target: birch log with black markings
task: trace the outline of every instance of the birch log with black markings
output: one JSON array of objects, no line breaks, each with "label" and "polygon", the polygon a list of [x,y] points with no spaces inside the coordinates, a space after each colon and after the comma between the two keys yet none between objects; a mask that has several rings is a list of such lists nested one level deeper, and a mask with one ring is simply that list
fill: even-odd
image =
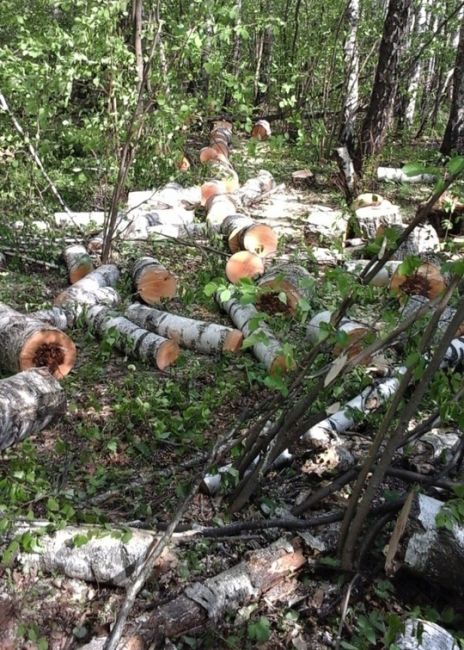
[{"label": "birch log with black markings", "polygon": [[280,539],[269,546],[252,552],[247,559],[215,576],[193,584],[186,588],[183,593],[173,600],[156,608],[139,633],[147,644],[153,643],[156,648],[167,638],[177,637],[222,619],[227,612],[236,612],[238,608],[265,596],[268,591],[278,583],[286,579],[304,565],[306,561],[298,540],[289,541]]},{"label": "birch log with black markings", "polygon": [[40,310],[27,314],[31,317],[41,321],[42,322],[57,328],[63,331],[68,328],[68,321],[66,313],[58,307],[53,307],[49,309]]},{"label": "birch log with black markings", "polygon": [[223,220],[221,227],[221,232],[226,238],[232,254],[241,250],[246,250],[264,258],[272,257],[276,252],[278,244],[278,236],[271,226],[254,220],[247,216],[240,214],[231,214]]},{"label": "birch log with black markings", "polygon": [[[367,345],[366,340],[367,336],[374,333],[374,330],[367,324],[354,321],[344,316],[341,320],[337,328],[337,332],[339,332],[345,340],[343,346],[339,342],[334,348],[334,354],[339,354],[344,350],[349,358],[358,354]],[[330,311],[324,311],[315,315],[308,323],[306,329],[306,337],[308,341],[314,345],[324,336],[324,325],[329,325],[332,314]],[[364,362],[369,363],[369,357]]]},{"label": "birch log with black markings", "polygon": [[338,445],[341,441],[339,436],[355,424],[354,412],[358,411],[366,416],[376,410],[394,395],[399,386],[399,377],[406,372],[406,368],[402,366],[394,369],[395,376],[384,379],[366,388],[357,396],[345,404],[343,408],[332,414],[309,429],[302,437],[303,442],[312,447],[321,448],[328,448],[335,441]]},{"label": "birch log with black markings", "polygon": [[[54,574],[61,573],[68,577],[95,583],[123,587],[129,583],[136,564],[144,555],[157,534],[153,531],[130,528],[122,530],[85,525],[64,527],[51,533],[47,530],[51,524],[47,521],[35,521],[15,524],[8,533],[5,542],[9,542],[15,537],[27,533],[38,536],[40,552],[20,552],[16,559],[25,570],[43,571]],[[166,548],[155,565],[155,576],[174,567],[177,562],[173,552]],[[177,537],[174,533],[174,543]]]},{"label": "birch log with black markings", "polygon": [[207,354],[221,352],[225,353],[229,352],[236,353],[240,351],[244,336],[240,330],[213,323],[191,319],[161,311],[136,303],[129,306],[125,313],[126,318],[145,329],[156,333],[166,338],[175,340],[181,346]]},{"label": "birch log with black markings", "polygon": [[284,353],[282,344],[275,336],[269,327],[263,322],[259,323],[257,328],[254,327],[260,319],[258,311],[251,305],[241,305],[238,300],[232,299],[226,301],[222,301],[219,293],[216,293],[216,300],[221,308],[227,313],[232,321],[243,333],[247,337],[253,334],[256,338],[257,342],[253,344],[252,349],[255,356],[267,369],[271,374],[289,370],[293,367],[290,362],[286,357]]},{"label": "birch log with black markings", "polygon": [[22,314],[0,302],[0,368],[14,373],[32,368],[46,367],[55,378],[62,378],[68,374],[74,365],[76,357],[76,347],[70,338],[60,330],[28,315]]},{"label": "birch log with black markings", "polygon": [[225,273],[229,281],[235,284],[244,278],[255,279],[264,273],[264,265],[263,258],[255,254],[248,251],[240,251],[233,254],[227,261],[225,269]]},{"label": "birch log with black markings", "polygon": [[378,167],[377,172],[377,179],[383,181],[390,181],[399,183],[418,184],[429,184],[434,183],[437,179],[436,175],[428,174],[421,174],[410,176],[405,174],[402,169],[389,168],[385,167]]},{"label": "birch log with black markings", "polygon": [[26,370],[6,379],[0,380],[0,451],[23,440],[30,435],[38,433],[66,413],[66,396],[59,382],[45,368]]},{"label": "birch log with black markings", "polygon": [[101,227],[104,225],[105,213],[103,212],[54,212],[54,219],[57,226],[67,227],[74,226],[79,228],[93,226]]},{"label": "birch log with black markings", "polygon": [[[279,264],[271,267],[258,281],[258,285],[263,291],[257,302],[258,308],[270,313],[280,312],[285,311],[292,314],[296,313],[300,300],[304,299],[309,300],[313,286],[311,274],[304,268],[295,264]],[[280,294],[284,294],[285,300],[280,299]]]},{"label": "birch log with black markings", "polygon": [[394,647],[398,650],[459,650],[460,647],[452,635],[442,627],[435,623],[421,619],[415,618],[406,620],[404,629],[395,640]]},{"label": "birch log with black markings", "polygon": [[83,245],[78,244],[67,247],[63,252],[63,254],[68,271],[68,275],[70,284],[73,284],[89,274],[93,269],[93,263],[87,251]]},{"label": "birch log with black markings", "polygon": [[54,302],[56,307],[60,308],[66,315],[68,327],[72,328],[85,311],[89,307],[100,304],[109,307],[116,307],[121,301],[119,293],[112,287],[103,287],[85,290],[77,285],[82,281],[79,281],[57,297]]},{"label": "birch log with black markings", "polygon": [[176,295],[177,287],[177,282],[176,277],[157,260],[152,257],[143,257],[134,264],[132,271],[132,278],[135,290],[142,300],[150,305],[158,303],[164,298],[171,298]]},{"label": "birch log with black markings", "polygon": [[446,503],[420,493],[407,499],[397,521],[395,529],[391,537],[388,549],[385,568],[388,575],[393,575],[402,567],[430,582],[440,584],[447,590],[452,590],[464,596],[464,527],[452,520],[449,527],[439,527],[437,523],[437,515],[446,517]]},{"label": "birch log with black markings", "polygon": [[238,195],[244,207],[249,207],[263,195],[275,188],[275,181],[271,173],[265,170],[260,170],[257,176],[246,181],[242,187],[238,191]]},{"label": "birch log with black markings", "polygon": [[453,339],[447,349],[442,362],[442,367],[447,368],[451,368],[460,370],[464,370],[464,335]]},{"label": "birch log with black markings", "polygon": [[179,355],[179,345],[175,342],[141,328],[126,318],[115,313],[107,308],[100,305],[95,305],[87,310],[85,315],[87,324],[94,333],[101,337],[111,330],[117,334],[114,344],[116,348],[127,354],[157,367],[162,371],[175,362]]}]

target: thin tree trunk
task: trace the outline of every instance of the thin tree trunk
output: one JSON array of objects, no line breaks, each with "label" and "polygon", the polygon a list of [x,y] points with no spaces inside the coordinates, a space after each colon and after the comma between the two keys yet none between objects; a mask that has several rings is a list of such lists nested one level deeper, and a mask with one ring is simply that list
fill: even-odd
[{"label": "thin tree trunk", "polygon": [[137,92],[139,93],[142,86],[144,73],[142,38],[142,18],[143,0],[134,0],[133,15],[134,13],[134,45],[136,62],[137,78],[138,79],[137,86]]},{"label": "thin tree trunk", "polygon": [[346,147],[351,157],[354,152],[355,126],[355,120],[359,102],[359,54],[357,42],[357,31],[359,19],[359,0],[349,0],[346,11],[347,32],[344,46],[345,74],[347,81],[343,111],[343,124],[340,139],[340,143]]},{"label": "thin tree trunk", "polygon": [[441,147],[441,152],[448,156],[454,149],[459,154],[464,154],[464,19],[461,25],[453,79],[453,92],[449,118]]},{"label": "thin tree trunk", "polygon": [[[240,69],[241,36],[240,34],[242,21],[241,23],[242,0],[236,0],[235,5],[235,30],[234,47],[232,57],[232,64],[231,69],[234,79],[237,79]],[[224,108],[227,108],[230,104],[232,100],[232,95],[231,88],[228,86],[223,103]]]},{"label": "thin tree trunk", "polygon": [[[422,70],[422,61],[419,59],[414,63],[407,91],[407,105],[406,103],[404,118],[407,126],[411,126],[414,120],[417,98]],[[427,8],[428,0],[422,0],[418,12],[415,24],[415,34],[419,39],[427,28]]]},{"label": "thin tree trunk", "polygon": [[354,160],[356,173],[360,174],[366,158],[379,152],[383,144],[390,121],[392,108],[397,84],[401,47],[405,34],[411,0],[390,0],[388,11],[385,21],[383,35],[379,51],[379,55],[374,84],[368,109],[361,130],[360,138]]}]

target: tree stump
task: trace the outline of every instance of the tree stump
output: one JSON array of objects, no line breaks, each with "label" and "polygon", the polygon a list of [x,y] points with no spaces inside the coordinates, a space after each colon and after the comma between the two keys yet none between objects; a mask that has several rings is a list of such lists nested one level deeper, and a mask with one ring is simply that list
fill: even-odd
[{"label": "tree stump", "polygon": [[262,141],[266,140],[270,137],[271,133],[271,129],[270,125],[268,121],[263,119],[259,119],[255,124],[252,130],[251,135],[252,138]]},{"label": "tree stump", "polygon": [[313,173],[309,170],[299,170],[292,173],[292,185],[297,189],[308,189],[312,188],[315,184],[315,177]]},{"label": "tree stump", "polygon": [[357,224],[362,236],[370,242],[375,239],[380,226],[390,227],[396,224],[402,225],[403,221],[401,216],[399,207],[392,204],[384,198],[380,203],[358,208],[354,211]]}]

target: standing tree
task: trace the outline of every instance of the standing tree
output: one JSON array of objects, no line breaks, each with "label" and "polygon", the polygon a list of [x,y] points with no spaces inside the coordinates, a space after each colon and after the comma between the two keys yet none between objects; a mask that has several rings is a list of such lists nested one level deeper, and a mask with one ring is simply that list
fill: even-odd
[{"label": "standing tree", "polygon": [[359,100],[359,54],[357,42],[357,31],[359,19],[359,0],[349,0],[346,10],[346,14],[347,32],[344,45],[344,52],[346,83],[346,89],[344,98],[343,117],[343,124],[340,139],[342,145],[346,146],[351,156],[354,152],[355,134],[355,121]]},{"label": "standing tree", "polygon": [[460,154],[464,154],[464,19],[461,24],[459,40],[453,77],[453,91],[449,118],[441,147],[441,153],[449,155],[453,149]]},{"label": "standing tree", "polygon": [[373,88],[368,109],[362,126],[357,149],[354,158],[355,172],[360,175],[366,158],[376,153],[381,149],[391,117],[392,108],[397,86],[400,55],[402,44],[407,26],[409,9],[412,0],[390,0],[384,26],[382,40],[380,45],[378,61]]}]

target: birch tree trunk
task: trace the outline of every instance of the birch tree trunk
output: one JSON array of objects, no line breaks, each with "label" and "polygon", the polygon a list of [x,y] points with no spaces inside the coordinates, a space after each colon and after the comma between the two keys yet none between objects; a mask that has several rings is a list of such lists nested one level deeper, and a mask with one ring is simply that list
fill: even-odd
[{"label": "birch tree trunk", "polygon": [[397,84],[401,48],[407,26],[408,17],[411,0],[390,0],[380,47],[375,79],[368,109],[362,126],[357,149],[354,158],[355,171],[360,175],[366,159],[380,151],[389,125]]},{"label": "birch tree trunk", "polygon": [[45,369],[30,369],[17,374],[7,379],[0,380],[0,451],[23,440],[28,436],[39,432],[50,424],[57,418],[64,415],[66,411],[66,399],[64,391],[58,381]]},{"label": "birch tree trunk", "polygon": [[354,148],[356,128],[355,123],[359,100],[359,54],[357,42],[357,33],[359,18],[359,0],[349,0],[346,9],[345,17],[347,26],[347,32],[344,45],[344,58],[345,76],[347,84],[345,94],[343,112],[343,124],[340,137],[340,141],[341,145],[346,146],[350,157],[354,155]]},{"label": "birch tree trunk", "polygon": [[459,40],[453,77],[453,91],[449,117],[440,151],[447,156],[454,150],[459,154],[464,154],[464,21],[463,19],[460,30]]},{"label": "birch tree trunk", "polygon": [[[407,126],[412,126],[414,119],[418,92],[422,71],[422,61],[420,58],[415,61],[411,74],[407,91],[407,100],[404,117]],[[415,36],[420,40],[427,27],[427,10],[428,0],[421,0],[418,11],[415,23]]]},{"label": "birch tree trunk", "polygon": [[83,245],[78,244],[69,246],[62,252],[68,269],[69,279],[70,283],[73,284],[84,277],[93,270],[93,264],[89,255]]}]

